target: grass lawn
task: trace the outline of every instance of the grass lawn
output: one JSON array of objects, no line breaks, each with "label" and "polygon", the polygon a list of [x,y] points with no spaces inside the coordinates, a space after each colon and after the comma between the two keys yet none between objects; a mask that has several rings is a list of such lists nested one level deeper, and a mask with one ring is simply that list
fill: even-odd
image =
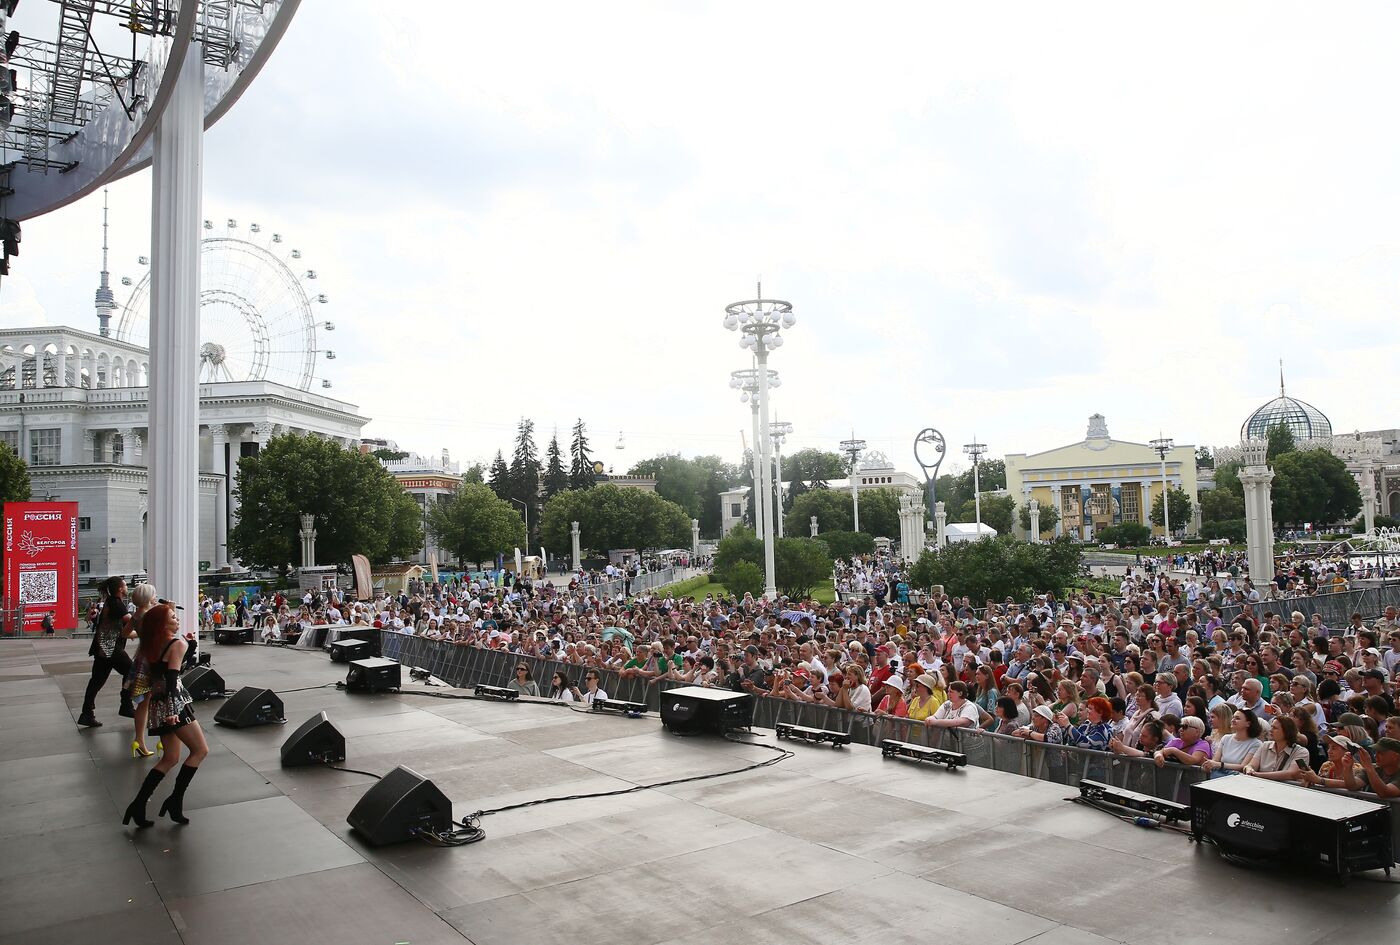
[{"label": "grass lawn", "polygon": [[[717,582],[713,581],[681,596],[689,597],[694,600],[702,600],[708,595],[728,595],[729,591],[724,585]],[[819,604],[832,604],[836,596],[832,580],[826,580],[817,585],[813,590],[812,597]]]}]

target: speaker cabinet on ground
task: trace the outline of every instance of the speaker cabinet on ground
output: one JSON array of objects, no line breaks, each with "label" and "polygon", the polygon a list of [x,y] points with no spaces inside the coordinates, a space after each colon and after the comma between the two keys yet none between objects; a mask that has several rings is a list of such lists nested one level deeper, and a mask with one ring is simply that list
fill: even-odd
[{"label": "speaker cabinet on ground", "polygon": [[226,684],[221,675],[207,665],[199,665],[184,672],[182,676],[182,682],[193,700],[200,701],[224,696],[226,689]]},{"label": "speaker cabinet on ground", "polygon": [[401,686],[402,665],[395,660],[383,658],[352,660],[346,680],[346,689],[353,692],[363,692],[368,693],[391,690],[399,690]]},{"label": "speaker cabinet on ground", "polygon": [[235,728],[242,728],[284,722],[284,710],[282,701],[272,690],[253,687],[243,687],[223,704],[215,716],[215,723]]},{"label": "speaker cabinet on ground", "polygon": [[281,747],[281,764],[283,768],[342,762],[346,759],[345,739],[329,719],[325,711],[311,717],[294,732]]},{"label": "speaker cabinet on ground", "polygon": [[373,656],[371,644],[367,641],[356,638],[335,640],[327,648],[332,662],[348,662]]},{"label": "speaker cabinet on ground", "polygon": [[239,645],[253,642],[253,627],[245,628],[222,628],[215,631],[214,637],[217,644],[226,645]]},{"label": "speaker cabinet on ground", "polygon": [[453,830],[451,802],[433,783],[407,767],[398,766],[373,785],[354,807],[347,820],[351,827],[373,846],[405,842],[415,838],[417,831],[443,833]]}]

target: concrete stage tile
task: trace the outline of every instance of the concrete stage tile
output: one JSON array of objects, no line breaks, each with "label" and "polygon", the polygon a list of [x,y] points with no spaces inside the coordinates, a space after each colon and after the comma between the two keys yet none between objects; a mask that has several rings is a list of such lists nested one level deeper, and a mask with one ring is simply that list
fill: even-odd
[{"label": "concrete stage tile", "polygon": [[[364,862],[360,855],[324,829],[288,798],[280,797],[229,804],[193,811],[189,826],[174,825],[166,818],[157,819],[157,826],[137,833],[134,840],[163,899],[182,898]],[[191,794],[200,788],[198,780],[190,788]],[[150,812],[152,817],[159,806],[154,803]],[[157,791],[157,800],[165,793]]]},{"label": "concrete stage tile", "polygon": [[1026,940],[1020,945],[1116,945],[1117,940],[1093,934],[1071,925],[1059,925],[1054,928]]},{"label": "concrete stage tile", "polygon": [[[169,903],[172,915],[178,922],[185,945],[245,945],[249,943],[294,943],[298,945],[391,945],[397,941],[417,945],[461,945],[466,940],[447,923],[367,864],[333,869],[175,900]],[[452,856],[461,851],[437,850],[440,855]]]},{"label": "concrete stage tile", "polygon": [[[340,717],[334,709],[326,710],[331,721],[347,739],[419,730],[459,731],[461,726],[452,721],[422,710],[411,707],[402,707],[402,711],[377,715]],[[297,720],[298,724],[305,722],[303,718]],[[307,717],[313,716],[315,712],[308,712]]]},{"label": "concrete stage tile", "polygon": [[[742,942],[748,945],[844,945],[849,942],[876,945],[927,945],[931,942],[964,942],[979,945],[1010,945],[1036,940],[1057,924],[1037,915],[1008,908],[991,901],[895,872],[753,916],[733,918],[719,926],[667,939],[663,945],[705,945],[716,942]],[[1101,945],[1091,936],[1085,936],[1083,945]]]},{"label": "concrete stage tile", "polygon": [[13,880],[34,876],[48,876],[51,882],[53,898],[61,903],[73,890],[65,877],[66,873],[75,863],[85,867],[107,864],[110,871],[116,873],[134,870],[144,880],[144,868],[128,834],[117,826],[119,819],[115,814],[108,823],[58,828],[41,833],[12,838],[5,841],[5,856],[0,857],[0,889],[8,887]]},{"label": "concrete stage tile", "polygon": [[115,825],[119,819],[118,809],[93,773],[84,776],[63,776],[58,782],[58,795],[42,794],[43,781],[37,782],[36,789],[24,795],[15,794],[8,783],[4,789],[5,803],[0,804],[0,838],[7,848],[18,841],[14,839],[77,826],[93,825],[90,829],[103,829],[107,824]]},{"label": "concrete stage tile", "polygon": [[[139,859],[129,845],[124,852],[107,839],[92,842],[93,857],[79,856],[57,865],[40,849],[48,839],[40,836],[5,841],[6,858],[23,858],[27,853],[46,866],[6,877],[0,884],[0,942],[25,943],[28,930],[105,913],[139,911],[154,920],[162,910],[160,899]],[[111,824],[76,829],[105,834],[121,843],[121,835],[114,819]],[[66,851],[73,847],[73,837],[65,836],[61,843]]]},{"label": "concrete stage tile", "polygon": [[1182,835],[1167,829],[1122,829],[1127,825],[1107,813],[1068,801],[1060,800],[1052,806],[1021,813],[1005,823],[1016,826],[1125,853],[1148,857],[1165,864],[1194,862],[1194,850],[1189,843],[1184,843]]},{"label": "concrete stage tile", "polygon": [[108,945],[184,945],[170,917],[160,905],[137,908],[134,902],[119,911],[69,919],[67,910],[61,911],[57,917],[59,924],[27,930],[22,937],[23,945],[76,945],[80,943],[98,943]]},{"label": "concrete stage tile", "polygon": [[[611,816],[623,812],[673,803],[675,799],[659,790],[644,790],[607,797],[565,801],[501,812],[488,817],[489,835],[493,839]],[[536,787],[474,798],[470,808],[490,809],[502,807],[547,796],[564,796],[617,790],[633,787],[630,783],[600,775],[584,769],[580,778],[551,785],[546,792]]]},{"label": "concrete stage tile", "polygon": [[[281,791],[224,746],[211,741],[210,750],[186,796],[185,809],[192,810],[222,804],[229,804],[280,796]],[[134,795],[156,759],[131,759],[129,749],[129,737],[121,740],[122,751],[110,753],[99,758],[99,776],[114,800],[123,808],[128,800]],[[154,796],[159,799],[171,789],[179,766],[169,772]],[[156,737],[148,736],[147,747],[155,749]]]},{"label": "concrete stage tile", "polygon": [[577,763],[603,773],[636,783],[646,783],[699,774],[719,773],[776,757],[770,750],[754,745],[744,745],[719,738],[675,736],[667,732],[657,723],[652,723],[654,727],[629,738],[617,738],[601,743],[579,745],[550,750],[545,754]]},{"label": "concrete stage tile", "polygon": [[36,678],[6,678],[0,677],[0,696],[8,697],[23,696],[41,696],[51,694],[58,690],[53,678],[40,676]]},{"label": "concrete stage tile", "polygon": [[503,737],[518,744],[543,751],[585,744],[595,744],[611,739],[632,737],[638,734],[638,723],[646,721],[603,714],[587,716],[577,713],[569,713],[577,717],[570,719],[559,718],[548,720],[548,724],[537,724],[496,731]]}]

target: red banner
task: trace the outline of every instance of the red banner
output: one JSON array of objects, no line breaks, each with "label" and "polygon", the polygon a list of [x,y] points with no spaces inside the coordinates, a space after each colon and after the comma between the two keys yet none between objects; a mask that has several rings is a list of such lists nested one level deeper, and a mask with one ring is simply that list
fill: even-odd
[{"label": "red banner", "polygon": [[13,502],[4,504],[4,597],[11,603],[24,603],[24,632],[39,632],[45,615],[52,614],[55,630],[74,630],[77,626],[76,603],[77,598],[78,502]]}]

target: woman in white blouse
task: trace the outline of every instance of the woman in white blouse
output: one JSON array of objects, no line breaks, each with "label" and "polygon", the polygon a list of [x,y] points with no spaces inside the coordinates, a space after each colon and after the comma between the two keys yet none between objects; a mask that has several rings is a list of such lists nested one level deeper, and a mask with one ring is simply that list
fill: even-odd
[{"label": "woman in white blouse", "polygon": [[1263,743],[1252,763],[1246,763],[1243,768],[1245,774],[1272,780],[1296,780],[1300,774],[1298,762],[1306,763],[1308,759],[1307,747],[1298,743],[1298,729],[1296,721],[1286,714],[1272,720],[1269,731],[1269,739]]},{"label": "woman in white blouse", "polygon": [[1259,752],[1263,745],[1259,737],[1262,733],[1262,725],[1251,709],[1235,709],[1230,717],[1230,731],[1219,739],[1214,756],[1203,763],[1202,767],[1214,778],[1221,777],[1241,771],[1255,763]]}]

